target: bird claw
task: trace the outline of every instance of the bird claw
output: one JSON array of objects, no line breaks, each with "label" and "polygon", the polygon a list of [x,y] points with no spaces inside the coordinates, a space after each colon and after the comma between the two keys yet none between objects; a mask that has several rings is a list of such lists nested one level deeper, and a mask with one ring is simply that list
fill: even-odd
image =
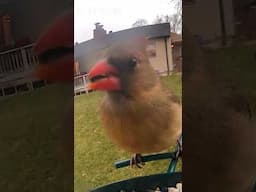
[{"label": "bird claw", "polygon": [[133,169],[134,165],[136,165],[136,167],[140,168],[144,168],[142,167],[146,164],[142,161],[142,157],[141,154],[137,154],[133,155],[130,161],[130,165]]},{"label": "bird claw", "polygon": [[180,157],[182,154],[182,137],[180,137],[177,141],[177,146],[176,150],[175,155],[176,158]]}]

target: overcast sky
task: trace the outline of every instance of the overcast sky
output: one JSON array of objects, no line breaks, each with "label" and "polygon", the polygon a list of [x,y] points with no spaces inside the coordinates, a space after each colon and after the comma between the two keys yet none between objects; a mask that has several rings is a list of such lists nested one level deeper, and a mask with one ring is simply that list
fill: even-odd
[{"label": "overcast sky", "polygon": [[113,30],[113,32],[129,28],[139,19],[145,19],[151,24],[157,15],[161,15],[172,14],[175,12],[174,5],[168,0],[75,0],[75,42],[82,42],[93,38],[93,30],[95,27],[94,23],[99,22],[104,25],[104,29],[108,32]]}]

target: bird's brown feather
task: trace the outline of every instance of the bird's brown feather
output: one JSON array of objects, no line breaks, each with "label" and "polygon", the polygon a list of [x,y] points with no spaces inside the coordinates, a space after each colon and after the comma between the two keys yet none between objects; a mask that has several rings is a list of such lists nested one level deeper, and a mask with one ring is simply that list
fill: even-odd
[{"label": "bird's brown feather", "polygon": [[[153,69],[148,60],[145,49],[145,46],[139,46],[133,41],[135,48],[131,48],[134,45],[130,43],[118,47],[116,50],[108,53],[113,57],[125,57],[126,55],[135,54],[139,61],[137,68],[127,77],[130,82],[128,84],[126,88],[126,92],[125,96],[120,93],[108,93],[105,97],[101,106],[101,119],[106,132],[113,142],[125,150],[132,153],[147,153],[158,152],[166,149],[175,144],[181,133],[181,106],[170,99],[164,90],[156,73]],[[127,45],[129,48],[125,47]]]}]

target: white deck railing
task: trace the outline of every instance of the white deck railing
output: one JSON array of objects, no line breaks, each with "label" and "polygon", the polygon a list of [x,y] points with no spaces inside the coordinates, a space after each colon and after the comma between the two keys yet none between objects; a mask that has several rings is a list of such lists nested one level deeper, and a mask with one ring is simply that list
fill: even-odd
[{"label": "white deck railing", "polygon": [[82,93],[88,93],[88,90],[86,86],[87,82],[86,78],[87,76],[87,74],[82,74],[84,75],[79,75],[74,77],[74,94],[76,95],[80,95]]},{"label": "white deck railing", "polygon": [[38,59],[33,53],[33,45],[35,44],[30,44],[25,46],[0,52],[0,96],[6,96],[15,95],[18,93],[30,91],[34,89],[37,85],[32,83],[36,83],[38,80],[32,78],[31,75],[34,68],[38,63]]},{"label": "white deck railing", "polygon": [[6,51],[0,52],[0,78],[6,78],[10,76],[17,75],[21,73],[22,74],[26,72],[31,71],[38,62],[38,61],[37,57],[33,54],[33,43],[29,45],[18,48],[13,49]]}]

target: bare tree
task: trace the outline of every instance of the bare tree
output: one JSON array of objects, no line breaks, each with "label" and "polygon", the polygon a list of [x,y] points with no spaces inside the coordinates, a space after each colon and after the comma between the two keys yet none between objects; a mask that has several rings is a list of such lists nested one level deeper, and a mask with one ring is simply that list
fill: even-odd
[{"label": "bare tree", "polygon": [[176,13],[172,15],[157,15],[157,16],[153,22],[154,24],[165,23],[170,23],[171,31],[176,33],[180,33],[181,31],[181,18],[179,14]]},{"label": "bare tree", "polygon": [[148,24],[147,20],[143,19],[139,19],[131,26],[134,27],[138,27],[143,26]]},{"label": "bare tree", "polygon": [[[170,0],[170,3],[174,6],[176,11],[174,14],[170,15],[157,15],[154,21],[153,22],[154,24],[165,23],[170,23],[171,31],[177,33],[181,33],[182,29],[182,0]],[[132,27],[136,27],[143,26],[148,24],[147,20],[143,19],[138,19],[132,26]]]},{"label": "bare tree", "polygon": [[[152,22],[155,24],[164,23],[164,19],[163,16],[157,15],[154,21]],[[168,21],[167,20],[167,22],[168,22]]]},{"label": "bare tree", "polygon": [[176,12],[172,15],[171,14],[170,24],[172,29],[170,30],[177,33],[181,33],[182,31],[182,0],[170,0],[171,4],[173,4],[175,8]]},{"label": "bare tree", "polygon": [[176,10],[176,14],[178,14],[181,18],[182,16],[182,0],[170,0],[170,3],[174,5]]},{"label": "bare tree", "polygon": [[176,13],[169,17],[170,27],[171,25],[171,31],[177,33],[181,33],[182,27],[182,17],[178,14]]}]

